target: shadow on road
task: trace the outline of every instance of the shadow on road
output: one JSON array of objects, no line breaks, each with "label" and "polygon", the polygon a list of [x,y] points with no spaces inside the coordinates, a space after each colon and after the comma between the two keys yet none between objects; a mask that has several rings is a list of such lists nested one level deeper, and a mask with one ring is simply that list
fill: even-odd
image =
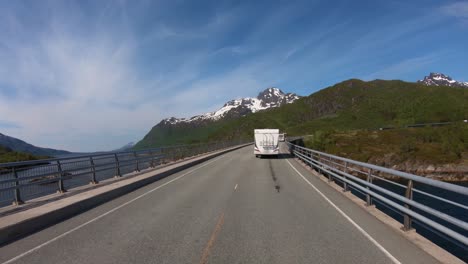
[{"label": "shadow on road", "polygon": [[292,155],[288,153],[282,153],[277,156],[273,155],[264,155],[256,158],[265,159],[287,159],[292,158]]}]

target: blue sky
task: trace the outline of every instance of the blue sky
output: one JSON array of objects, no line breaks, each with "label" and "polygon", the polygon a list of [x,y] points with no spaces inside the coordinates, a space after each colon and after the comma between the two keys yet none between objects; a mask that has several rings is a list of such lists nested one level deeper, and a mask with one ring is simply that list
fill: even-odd
[{"label": "blue sky", "polygon": [[420,79],[432,71],[445,73],[459,80],[468,81],[468,1],[405,1],[393,0],[379,1],[183,1],[0,1],[0,132],[17,137],[37,145],[77,151],[109,150],[142,138],[150,128],[163,118],[173,116],[184,117],[215,110],[228,100],[238,97],[254,96],[260,91],[272,85],[285,91],[306,95],[325,87],[349,78],[372,79],[400,79],[410,81]]}]

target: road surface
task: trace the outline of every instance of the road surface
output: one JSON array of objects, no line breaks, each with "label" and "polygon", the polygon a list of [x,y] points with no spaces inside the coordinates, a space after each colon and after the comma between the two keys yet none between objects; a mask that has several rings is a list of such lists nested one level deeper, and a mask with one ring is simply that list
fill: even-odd
[{"label": "road surface", "polygon": [[0,248],[0,263],[172,263],[376,263],[438,263],[433,258],[322,181],[313,176],[296,162],[285,155],[276,159],[259,159],[254,157],[253,150],[250,146],[229,153],[178,173],[50,227]]}]

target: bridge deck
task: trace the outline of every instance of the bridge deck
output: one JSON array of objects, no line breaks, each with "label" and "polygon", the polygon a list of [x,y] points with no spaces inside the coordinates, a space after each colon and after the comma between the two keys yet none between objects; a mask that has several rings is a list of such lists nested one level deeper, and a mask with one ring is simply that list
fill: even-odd
[{"label": "bridge deck", "polygon": [[[292,159],[255,159],[251,147],[246,147],[171,176],[29,236],[0,248],[0,263],[16,258],[13,263],[236,263],[392,263],[396,260],[405,263],[436,263],[436,260],[322,181],[314,177]],[[361,227],[375,243],[355,226],[310,185],[290,166],[289,162],[346,215]]]}]

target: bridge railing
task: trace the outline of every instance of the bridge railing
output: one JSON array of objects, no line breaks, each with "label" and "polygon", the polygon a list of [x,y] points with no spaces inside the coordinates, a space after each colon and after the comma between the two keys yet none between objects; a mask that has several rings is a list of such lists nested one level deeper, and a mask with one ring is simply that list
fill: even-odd
[{"label": "bridge railing", "polygon": [[4,163],[0,164],[0,207],[12,204],[18,205],[32,199],[58,192],[65,193],[69,189],[91,184],[97,184],[101,181],[115,177],[121,177],[132,173],[157,167],[167,163],[209,152],[245,143],[239,140],[233,141],[217,142],[202,144],[181,145],[132,151],[113,152],[48,159],[29,161]]},{"label": "bridge railing", "polygon": [[291,154],[327,177],[329,182],[334,181],[340,185],[345,192],[351,190],[365,201],[366,205],[371,206],[377,203],[403,217],[399,219],[403,224],[402,229],[406,231],[413,229],[413,221],[421,225],[466,249],[468,245],[468,188],[461,186],[387,168],[345,158],[310,149],[287,142]]}]

